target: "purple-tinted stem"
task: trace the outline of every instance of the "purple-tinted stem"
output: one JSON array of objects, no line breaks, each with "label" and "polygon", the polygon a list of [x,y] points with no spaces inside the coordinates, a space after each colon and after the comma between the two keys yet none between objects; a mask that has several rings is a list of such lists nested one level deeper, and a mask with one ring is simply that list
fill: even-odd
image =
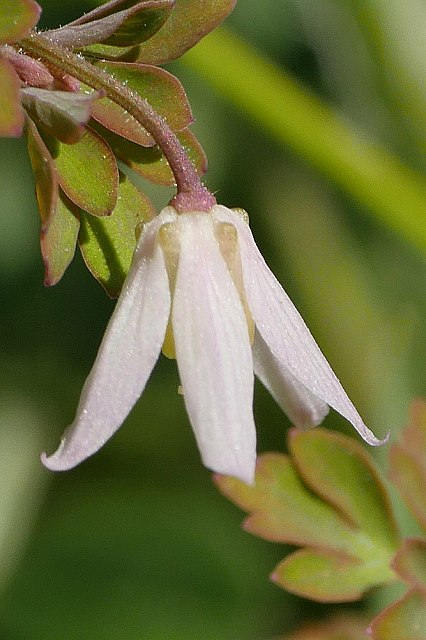
[{"label": "purple-tinted stem", "polygon": [[87,85],[104,92],[106,96],[119,105],[134,117],[150,134],[163,152],[173,172],[176,181],[177,193],[170,203],[180,212],[191,211],[208,211],[216,202],[214,197],[201,182],[196,170],[177,137],[165,121],[151,106],[148,102],[112,76],[104,71],[95,67],[81,56],[59,46],[42,34],[33,34],[19,43],[26,52],[35,57],[47,61],[52,65],[76,78]]}]

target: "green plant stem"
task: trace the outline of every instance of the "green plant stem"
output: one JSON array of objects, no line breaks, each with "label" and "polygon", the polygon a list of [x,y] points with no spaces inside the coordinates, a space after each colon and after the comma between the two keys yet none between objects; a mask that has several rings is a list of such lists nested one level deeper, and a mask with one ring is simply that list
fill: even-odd
[{"label": "green plant stem", "polygon": [[27,54],[47,62],[87,85],[99,90],[134,117],[151,135],[162,150],[170,165],[175,177],[177,189],[177,194],[172,200],[172,204],[181,212],[194,210],[209,210],[216,202],[214,197],[202,183],[194,167],[177,137],[164,120],[149,104],[149,103],[105,71],[97,68],[81,56],[52,42],[48,37],[35,33],[20,41],[19,45]]},{"label": "green plant stem", "polygon": [[184,60],[187,66],[199,73],[224,96],[230,100],[243,112],[276,139],[292,148],[316,167],[375,215],[376,219],[407,240],[425,255],[426,251],[426,186],[423,177],[383,147],[369,139],[339,114],[305,89],[286,73],[264,58],[250,46],[228,30],[221,28],[211,34],[185,55]]}]

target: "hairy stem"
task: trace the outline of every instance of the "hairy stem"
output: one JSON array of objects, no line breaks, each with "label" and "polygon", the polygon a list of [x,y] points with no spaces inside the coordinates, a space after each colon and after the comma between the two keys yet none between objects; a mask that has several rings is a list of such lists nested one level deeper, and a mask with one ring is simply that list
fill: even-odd
[{"label": "hairy stem", "polygon": [[19,44],[25,52],[36,58],[46,61],[92,88],[103,91],[105,95],[132,115],[150,134],[163,152],[172,170],[176,180],[177,194],[170,202],[181,212],[196,210],[209,210],[216,202],[214,196],[206,189],[177,137],[162,117],[152,108],[148,102],[112,76],[104,71],[95,67],[81,56],[54,43],[45,35],[35,33],[22,40]]}]

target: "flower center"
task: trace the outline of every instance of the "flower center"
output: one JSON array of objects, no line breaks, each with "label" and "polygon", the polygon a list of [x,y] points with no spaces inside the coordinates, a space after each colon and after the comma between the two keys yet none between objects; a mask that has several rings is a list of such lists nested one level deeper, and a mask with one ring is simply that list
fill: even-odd
[{"label": "flower center", "polygon": [[[250,342],[253,345],[255,325],[248,306],[244,287],[241,260],[238,242],[238,232],[232,223],[224,222],[219,222],[212,220],[214,235],[223,258],[238,292],[246,318]],[[164,254],[172,301],[174,295],[180,252],[180,237],[179,220],[163,224],[158,231],[158,239]],[[171,319],[170,315],[162,348],[163,354],[170,359],[176,359],[175,344]],[[180,214],[185,215],[195,215],[193,214]],[[198,215],[209,215],[203,213]]]}]

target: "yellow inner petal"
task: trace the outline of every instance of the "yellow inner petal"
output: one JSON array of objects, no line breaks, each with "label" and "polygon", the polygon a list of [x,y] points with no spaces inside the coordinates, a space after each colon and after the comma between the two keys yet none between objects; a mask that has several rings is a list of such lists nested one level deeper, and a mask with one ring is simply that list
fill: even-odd
[{"label": "yellow inner petal", "polygon": [[[220,222],[215,225],[215,235],[232,279],[238,291],[246,318],[250,342],[252,345],[254,340],[255,326],[247,301],[244,286],[241,260],[238,242],[238,232],[232,223]],[[163,224],[158,233],[159,241],[165,257],[171,295],[173,300],[180,250],[179,233],[176,223],[171,222]],[[170,315],[162,348],[163,354],[170,359],[176,359],[175,343]],[[248,215],[242,210],[244,218]]]},{"label": "yellow inner petal", "polygon": [[[247,301],[244,286],[241,259],[238,242],[238,233],[233,224],[226,222],[219,222],[215,228],[215,232],[220,248],[222,254],[226,263],[232,279],[239,293],[241,301],[246,318],[250,342],[252,345],[254,341],[255,326]],[[245,214],[244,210],[238,210]]]},{"label": "yellow inner petal", "polygon": [[[176,223],[170,222],[163,225],[159,230],[158,235],[160,244],[164,253],[169,282],[170,289],[172,300],[174,292],[179,258],[180,245],[178,231],[176,227]],[[173,331],[171,321],[171,316],[169,316],[165,337],[162,348],[163,354],[170,359],[176,359],[175,345]]]}]

